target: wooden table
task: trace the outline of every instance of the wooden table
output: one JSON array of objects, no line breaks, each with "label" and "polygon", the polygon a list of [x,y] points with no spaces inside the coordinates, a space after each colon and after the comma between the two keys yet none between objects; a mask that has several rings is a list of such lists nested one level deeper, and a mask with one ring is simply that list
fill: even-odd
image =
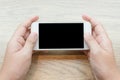
[{"label": "wooden table", "polygon": [[[7,43],[9,40],[11,36],[19,24],[23,22],[23,21],[31,16],[35,15],[39,15],[40,17],[39,21],[46,22],[78,22],[82,20],[81,15],[85,13],[90,15],[99,20],[103,24],[111,39],[112,40],[115,53],[116,60],[119,67],[120,67],[120,18],[120,0],[0,0],[0,65],[2,65],[3,60],[6,47]],[[50,51],[46,54],[47,53],[38,52],[33,55],[33,59],[31,68],[27,76],[26,75],[26,80],[93,80],[94,78],[91,71],[89,63],[86,56],[82,55],[78,55],[78,54],[82,54],[78,51]],[[75,55],[70,55],[70,54],[74,54]],[[69,55],[66,54],[68,53]]]}]

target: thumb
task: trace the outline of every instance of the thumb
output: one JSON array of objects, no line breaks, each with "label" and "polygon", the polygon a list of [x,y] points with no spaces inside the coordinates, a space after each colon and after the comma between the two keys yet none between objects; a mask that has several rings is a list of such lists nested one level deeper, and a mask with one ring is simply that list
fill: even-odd
[{"label": "thumb", "polygon": [[90,49],[90,51],[93,51],[101,49],[100,48],[99,44],[97,42],[93,37],[94,36],[90,35],[90,33],[86,33],[84,36],[85,40],[87,44]]},{"label": "thumb", "polygon": [[32,55],[32,51],[34,47],[37,40],[37,33],[33,32],[31,33],[30,33],[29,37],[27,39],[24,47],[24,51],[29,54],[30,52]]}]

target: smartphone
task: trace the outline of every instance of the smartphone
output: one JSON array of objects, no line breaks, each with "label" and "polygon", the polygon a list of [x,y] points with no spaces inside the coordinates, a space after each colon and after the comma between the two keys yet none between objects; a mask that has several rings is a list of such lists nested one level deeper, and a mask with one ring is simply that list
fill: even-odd
[{"label": "smartphone", "polygon": [[91,24],[87,22],[73,23],[48,23],[38,22],[34,22],[31,26],[31,32],[36,32],[38,37],[38,39],[34,48],[34,50],[87,50],[89,49],[84,39],[84,34],[86,33],[90,33],[91,35]]}]

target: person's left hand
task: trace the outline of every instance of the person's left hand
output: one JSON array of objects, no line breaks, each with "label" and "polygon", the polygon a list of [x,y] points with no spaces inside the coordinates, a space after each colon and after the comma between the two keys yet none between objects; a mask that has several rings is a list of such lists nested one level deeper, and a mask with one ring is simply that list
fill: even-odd
[{"label": "person's left hand", "polygon": [[39,17],[37,16],[35,16],[31,18],[24,23],[20,25],[9,42],[6,50],[6,53],[4,61],[0,74],[0,79],[3,80],[22,80],[25,76],[28,71],[31,64],[32,55],[32,51],[37,39],[37,34],[35,33],[30,33],[30,28],[31,24],[37,20],[38,20]]}]

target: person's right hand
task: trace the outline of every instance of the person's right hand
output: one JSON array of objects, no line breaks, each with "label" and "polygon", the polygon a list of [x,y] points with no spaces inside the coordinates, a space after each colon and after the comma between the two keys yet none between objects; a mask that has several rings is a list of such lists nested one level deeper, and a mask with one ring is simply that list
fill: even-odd
[{"label": "person's right hand", "polygon": [[89,61],[90,61],[90,64],[92,68],[93,72],[94,75],[97,80],[120,80],[119,74],[120,75],[115,61],[114,54],[111,41],[110,40],[107,34],[103,28],[103,26],[98,22],[94,19],[86,15],[81,16],[83,17],[83,19],[91,23],[92,29],[92,35],[90,35],[90,33],[85,34],[85,40],[88,45],[88,47],[91,49],[87,52],[84,53],[87,53]]}]

